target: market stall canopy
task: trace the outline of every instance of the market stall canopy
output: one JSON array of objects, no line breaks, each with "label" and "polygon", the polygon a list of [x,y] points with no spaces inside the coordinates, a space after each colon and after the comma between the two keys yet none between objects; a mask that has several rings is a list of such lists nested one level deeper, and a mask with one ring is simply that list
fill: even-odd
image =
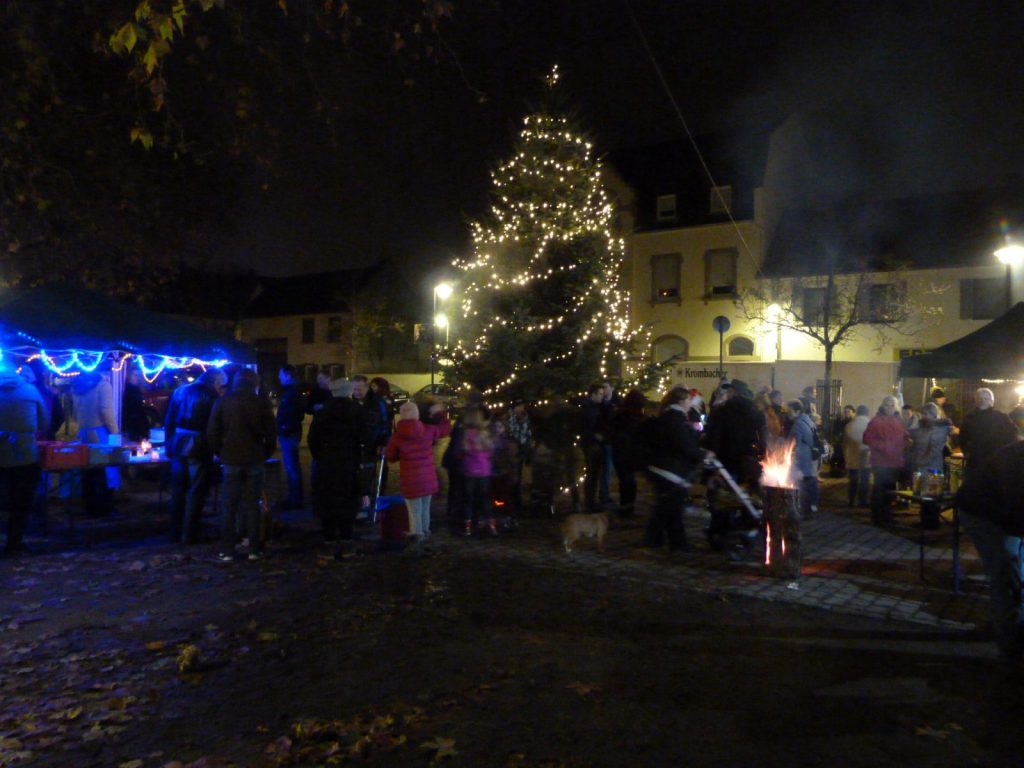
[{"label": "market stall canopy", "polygon": [[1024,302],[1017,304],[1005,313],[980,329],[930,352],[906,358],[900,363],[900,376],[904,378],[939,378],[1002,379],[1019,380],[1024,379]]},{"label": "market stall canopy", "polygon": [[133,306],[78,286],[62,284],[0,293],[0,324],[5,348],[34,347],[44,350],[122,351],[142,355],[194,358],[205,361],[223,360],[242,364],[255,362],[255,352],[248,345],[183,319]]}]

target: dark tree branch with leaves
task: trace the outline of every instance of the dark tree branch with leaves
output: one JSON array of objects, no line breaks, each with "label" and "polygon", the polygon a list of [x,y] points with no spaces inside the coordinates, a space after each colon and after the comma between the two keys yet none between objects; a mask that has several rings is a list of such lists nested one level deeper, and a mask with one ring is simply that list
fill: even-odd
[{"label": "dark tree branch with leaves", "polygon": [[[325,144],[351,110],[345,99],[371,71],[402,84],[447,55],[438,40],[452,4],[420,0],[287,0],[145,0],[128,4],[123,0],[10,0],[0,5],[0,257],[0,283],[19,286],[69,278],[122,296],[143,298],[172,280],[183,257],[209,254],[235,235],[240,210],[276,185],[298,145]],[[332,71],[331,87],[315,75]]]}]

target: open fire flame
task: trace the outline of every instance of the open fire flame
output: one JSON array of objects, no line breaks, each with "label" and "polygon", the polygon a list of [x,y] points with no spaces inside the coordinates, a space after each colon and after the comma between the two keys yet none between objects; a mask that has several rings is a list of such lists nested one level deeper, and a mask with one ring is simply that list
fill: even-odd
[{"label": "open fire flame", "polygon": [[[764,565],[768,567],[771,563],[771,547],[772,543],[771,532],[771,524],[766,523],[765,529],[766,533],[765,550]],[[783,558],[785,558],[786,550],[785,538],[781,540],[781,554]]]},{"label": "open fire flame", "polygon": [[763,486],[770,487],[792,489],[796,487],[796,480],[793,476],[793,464],[792,460],[795,444],[795,440],[775,441],[768,447],[765,460],[761,462],[763,472],[761,480]]}]

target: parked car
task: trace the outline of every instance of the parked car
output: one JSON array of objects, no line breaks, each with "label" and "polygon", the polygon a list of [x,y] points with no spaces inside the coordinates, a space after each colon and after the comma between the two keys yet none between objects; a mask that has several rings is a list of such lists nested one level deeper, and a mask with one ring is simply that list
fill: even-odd
[{"label": "parked car", "polygon": [[410,393],[406,390],[394,384],[390,384],[390,396],[396,408],[399,407],[410,399]]},{"label": "parked car", "polygon": [[435,383],[426,385],[416,392],[411,398],[418,403],[429,401],[440,402],[449,410],[456,410],[462,406],[462,401],[457,391],[450,386],[442,383]]}]

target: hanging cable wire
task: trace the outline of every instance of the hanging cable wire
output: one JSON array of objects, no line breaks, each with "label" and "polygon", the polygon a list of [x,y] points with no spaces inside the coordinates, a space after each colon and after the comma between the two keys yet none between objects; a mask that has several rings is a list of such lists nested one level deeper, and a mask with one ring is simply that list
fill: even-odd
[{"label": "hanging cable wire", "polygon": [[734,217],[731,207],[725,199],[701,151],[651,47],[644,31],[634,13],[629,0],[623,0],[629,18],[646,52],[650,62],[673,109],[712,187],[728,217],[741,243],[746,256],[753,264],[756,276],[761,277],[761,264],[752,251]]}]

